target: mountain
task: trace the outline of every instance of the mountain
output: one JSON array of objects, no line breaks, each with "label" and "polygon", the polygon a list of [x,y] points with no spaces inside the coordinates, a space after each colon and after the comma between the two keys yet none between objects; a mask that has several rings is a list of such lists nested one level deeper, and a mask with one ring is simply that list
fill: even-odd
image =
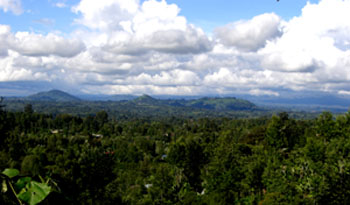
[{"label": "mountain", "polygon": [[74,96],[62,91],[58,90],[52,90],[50,91],[44,92],[40,92],[36,94],[25,97],[24,100],[35,101],[42,101],[59,102],[72,102],[81,101],[80,99]]}]

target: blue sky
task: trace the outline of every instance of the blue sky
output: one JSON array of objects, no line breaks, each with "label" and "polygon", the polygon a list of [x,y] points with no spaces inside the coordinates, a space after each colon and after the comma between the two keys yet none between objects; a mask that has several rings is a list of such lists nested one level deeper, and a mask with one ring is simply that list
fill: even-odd
[{"label": "blue sky", "polygon": [[0,95],[22,95],[52,89],[60,89],[74,93],[109,94],[198,95],[228,95],[245,94],[257,96],[280,96],[284,93],[329,93],[349,96],[350,92],[350,35],[350,0],[279,0],[254,0],[248,1],[224,0],[70,0],[0,0]]},{"label": "blue sky", "polygon": [[9,24],[14,31],[24,31],[47,32],[55,30],[66,32],[71,32],[74,28],[72,21],[76,18],[76,14],[72,13],[70,7],[79,3],[79,1],[74,0],[70,0],[66,7],[62,8],[57,7],[55,4],[59,3],[58,1],[38,0],[27,0],[21,2],[23,13],[19,15],[17,15],[11,12],[6,12],[2,11],[0,14],[1,15],[0,22],[2,24]]},{"label": "blue sky", "polygon": [[[186,16],[190,22],[202,27],[208,32],[211,32],[215,27],[220,26],[226,24],[230,22],[237,21],[243,19],[249,19],[257,15],[264,13],[269,13],[273,12],[286,19],[292,18],[292,17],[300,15],[302,9],[305,5],[307,1],[305,0],[292,0],[294,1],[286,0],[278,2],[273,0],[250,0],[248,1],[234,0],[172,0],[168,3],[173,3],[177,4],[182,9],[180,14]],[[312,2],[316,2],[319,0],[313,0]]]},{"label": "blue sky", "polygon": [[[286,0],[278,2],[271,0],[252,0],[248,1],[234,0],[168,0],[168,4],[177,4],[181,10],[179,14],[186,17],[188,21],[200,27],[210,34],[215,27],[243,19],[249,19],[259,14],[274,12],[285,19],[289,19],[300,14],[307,1],[305,0],[298,0],[290,1]],[[0,24],[10,24],[13,31],[33,31],[46,33],[52,31],[72,32],[78,25],[72,24],[73,20],[79,16],[71,11],[71,7],[79,4],[79,0],[60,1],[50,0],[27,0],[21,2],[23,12],[20,16],[9,12],[1,11]],[[65,5],[61,8],[57,7],[58,4]],[[313,0],[312,2],[316,2],[319,0]]]}]

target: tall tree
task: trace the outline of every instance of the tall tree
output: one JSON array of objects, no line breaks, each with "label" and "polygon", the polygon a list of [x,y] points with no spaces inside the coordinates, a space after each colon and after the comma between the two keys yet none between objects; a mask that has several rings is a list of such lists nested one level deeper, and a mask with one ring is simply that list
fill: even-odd
[{"label": "tall tree", "polygon": [[284,148],[288,148],[290,149],[294,147],[294,145],[298,143],[299,137],[298,129],[296,123],[294,119],[289,119],[289,115],[285,112],[281,112],[278,116],[273,116],[271,121],[268,126],[266,132],[266,139],[268,144],[272,147],[279,148],[277,149]]}]

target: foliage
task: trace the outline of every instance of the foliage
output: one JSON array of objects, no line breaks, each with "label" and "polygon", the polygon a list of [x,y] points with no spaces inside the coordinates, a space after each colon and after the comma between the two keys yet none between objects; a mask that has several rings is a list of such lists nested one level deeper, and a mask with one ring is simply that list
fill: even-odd
[{"label": "foliage", "polygon": [[[0,204],[28,203],[53,204],[346,204],[350,203],[350,112],[335,117],[332,113],[324,113],[313,119],[296,119],[286,112],[271,116],[236,119],[236,117],[225,117],[214,115],[205,117],[203,113],[195,117],[173,116],[164,117],[155,111],[153,117],[143,118],[129,110],[129,116],[116,118],[110,108],[103,110],[104,104],[94,103],[96,112],[88,111],[84,114],[74,115],[68,112],[56,113],[37,113],[37,103],[30,106],[23,105],[19,112],[0,111],[0,169],[5,171],[1,174],[3,192],[0,196]],[[130,104],[108,102],[116,107],[121,106],[115,112],[128,112],[128,105],[136,110],[143,106],[150,107],[149,102],[154,100],[144,96]],[[183,113],[196,111],[178,105],[176,109],[183,109]],[[70,110],[69,104],[62,103],[62,109]],[[146,117],[150,111],[139,109]],[[47,176],[48,181],[41,180],[39,176]],[[90,109],[83,106],[78,109]]]},{"label": "foliage", "polygon": [[50,193],[51,191],[51,187],[47,185],[49,181],[43,182],[42,183],[35,181],[30,177],[22,177],[18,178],[17,182],[14,182],[14,178],[15,178],[20,174],[19,170],[15,169],[10,169],[6,168],[2,173],[1,178],[3,179],[2,186],[2,192],[4,193],[8,192],[8,186],[9,188],[10,186],[12,194],[17,198],[19,204],[23,204],[21,203],[24,202],[30,205],[34,205],[39,203],[45,199]]}]

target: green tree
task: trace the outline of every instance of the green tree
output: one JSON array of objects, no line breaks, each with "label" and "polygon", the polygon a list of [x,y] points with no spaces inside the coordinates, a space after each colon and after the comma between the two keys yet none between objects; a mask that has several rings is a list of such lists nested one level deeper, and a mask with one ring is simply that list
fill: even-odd
[{"label": "green tree", "polygon": [[187,178],[190,185],[198,192],[202,192],[201,177],[201,169],[207,161],[207,158],[204,152],[204,149],[201,144],[201,139],[195,137],[189,136],[185,138],[180,138],[177,142],[171,145],[168,154],[167,159],[170,163],[175,165],[178,167],[183,169],[184,174]]},{"label": "green tree", "polygon": [[210,203],[208,204],[231,204],[239,201],[244,190],[241,182],[245,177],[243,166],[243,158],[239,145],[232,143],[227,143],[223,141],[215,150],[213,155],[207,167],[206,174],[204,178],[204,199]]},{"label": "green tree", "polygon": [[24,112],[27,114],[32,114],[33,112],[33,108],[31,104],[26,104],[24,108]]},{"label": "green tree", "polygon": [[340,135],[340,134],[337,128],[335,120],[334,121],[332,113],[328,112],[323,112],[317,119],[315,127],[316,132],[316,136],[319,138],[324,139],[328,141]]},{"label": "green tree", "polygon": [[102,128],[104,124],[108,122],[108,115],[106,111],[101,111],[97,113],[95,118],[98,124],[99,128]]},{"label": "green tree", "polygon": [[299,141],[299,139],[301,134],[297,125],[294,119],[289,119],[289,115],[285,112],[281,112],[278,116],[273,116],[269,124],[268,125],[266,132],[266,140],[268,144],[272,147],[280,149],[281,148],[287,148],[292,149]]},{"label": "green tree", "polygon": [[9,121],[7,119],[7,113],[4,111],[3,110],[4,105],[2,105],[3,98],[1,96],[0,101],[0,148],[1,148],[6,145],[4,143],[7,137],[7,132],[9,131],[10,127],[8,125]]}]

